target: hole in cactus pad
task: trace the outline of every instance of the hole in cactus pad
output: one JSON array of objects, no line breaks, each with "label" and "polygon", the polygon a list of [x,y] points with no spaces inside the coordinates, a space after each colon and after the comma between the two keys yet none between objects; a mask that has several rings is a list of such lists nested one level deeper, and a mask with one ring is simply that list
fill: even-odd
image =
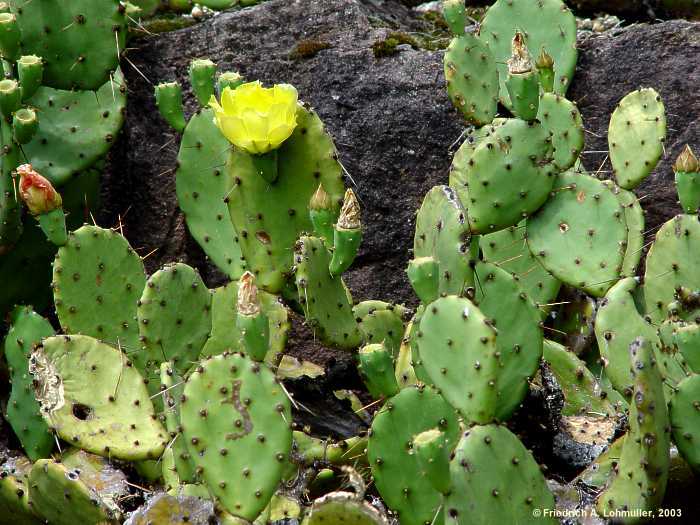
[{"label": "hole in cactus pad", "polygon": [[77,419],[85,421],[91,417],[93,412],[92,408],[86,405],[78,403],[74,403],[72,407],[72,413]]}]

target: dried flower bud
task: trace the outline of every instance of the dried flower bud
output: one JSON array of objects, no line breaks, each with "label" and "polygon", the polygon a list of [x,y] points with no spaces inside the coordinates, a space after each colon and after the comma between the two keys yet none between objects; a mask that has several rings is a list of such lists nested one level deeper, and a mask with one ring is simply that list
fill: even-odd
[{"label": "dried flower bud", "polygon": [[239,314],[250,316],[255,316],[259,314],[261,310],[260,303],[258,299],[258,290],[255,281],[255,276],[251,272],[247,271],[240,278],[239,283],[237,301],[237,309]]},{"label": "dried flower bud", "polygon": [[318,188],[311,198],[309,204],[309,208],[312,210],[328,210],[332,208],[332,203],[330,197],[321,184],[319,184]]},{"label": "dried flower bud", "polygon": [[354,193],[351,189],[347,189],[344,197],[344,201],[341,210],[337,223],[337,228],[348,230],[353,230],[360,229],[361,225],[360,216],[360,206]]},{"label": "dried flower bud", "polygon": [[676,172],[691,173],[696,173],[700,171],[700,164],[689,145],[686,145],[677,158],[673,166],[673,170]]},{"label": "dried flower bud", "polygon": [[62,200],[60,194],[56,192],[52,185],[49,181],[34,170],[31,164],[25,164],[18,167],[16,171],[20,176],[20,196],[27,206],[33,215],[40,215],[62,207]]},{"label": "dried flower bud", "polygon": [[553,58],[546,51],[543,46],[539,55],[537,59],[535,64],[538,69],[552,69],[554,65]]},{"label": "dried flower bud", "polygon": [[516,32],[512,42],[512,55],[508,62],[508,69],[510,74],[522,74],[532,71],[532,63],[530,55],[522,33]]}]

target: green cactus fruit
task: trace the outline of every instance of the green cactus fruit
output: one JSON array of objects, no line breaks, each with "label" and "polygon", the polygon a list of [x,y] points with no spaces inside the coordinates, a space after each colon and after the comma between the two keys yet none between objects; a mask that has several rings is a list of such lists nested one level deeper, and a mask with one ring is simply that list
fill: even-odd
[{"label": "green cactus fruit", "polygon": [[452,33],[457,36],[462,36],[465,32],[465,28],[467,24],[467,15],[464,2],[463,0],[443,0],[442,4],[442,8],[444,19]]},{"label": "green cactus fruit", "polygon": [[564,397],[564,405],[561,412],[561,416],[580,416],[594,413],[610,417],[614,416],[625,408],[626,403],[620,394],[612,388],[599,381],[587,367],[585,363],[572,352],[565,347],[553,341],[545,340],[543,348],[543,358],[560,387]]},{"label": "green cactus fruit", "polygon": [[296,266],[295,277],[299,298],[307,321],[315,332],[323,341],[343,349],[354,349],[360,344],[361,333],[353,315],[349,293],[341,277],[332,277],[328,270],[330,255],[319,238],[305,236],[300,238],[295,247],[295,262]]},{"label": "green cactus fruit", "polygon": [[184,114],[182,96],[182,86],[177,82],[171,82],[167,83],[160,83],[155,88],[155,98],[157,107],[161,115],[174,130],[180,133],[184,131],[187,124]]},{"label": "green cactus fruit", "polygon": [[458,183],[455,187],[461,201],[467,210],[469,227],[473,233],[490,233],[517,223],[534,212],[547,200],[555,178],[554,166],[548,159],[551,140],[546,129],[536,122],[530,123],[517,119],[510,119],[498,126],[479,142],[467,163],[463,174],[459,176],[453,173],[452,180]]},{"label": "green cactus fruit", "polygon": [[241,253],[238,236],[230,220],[227,206],[225,200],[231,189],[231,182],[226,174],[226,168],[229,164],[229,153],[231,146],[213,122],[213,115],[211,109],[205,108],[193,116],[186,128],[183,135],[178,156],[178,168],[176,174],[176,190],[178,203],[185,217],[190,232],[212,262],[231,279],[238,279],[245,270],[246,265]]},{"label": "green cactus fruit", "polygon": [[245,80],[241,74],[237,72],[227,71],[222,73],[218,76],[217,83],[217,92],[220,98],[225,88],[227,87],[233,90],[245,82]]},{"label": "green cactus fruit", "polygon": [[39,525],[45,523],[34,512],[29,501],[29,494],[28,477],[32,464],[27,458],[20,456],[7,459],[0,467],[0,525]]},{"label": "green cactus fruit", "polygon": [[7,78],[0,81],[0,111],[5,119],[11,119],[13,113],[21,107],[21,90],[19,84],[15,79]]},{"label": "green cactus fruit", "polygon": [[313,229],[308,211],[309,201],[320,183],[339,211],[344,192],[341,169],[334,144],[316,113],[300,105],[296,113],[297,126],[292,134],[277,150],[279,171],[276,181],[270,184],[261,177],[255,167],[253,156],[240,149],[233,149],[227,168],[233,183],[228,199],[229,212],[249,270],[256,275],[258,286],[273,294],[282,290],[293,263],[293,246],[300,235]]},{"label": "green cactus fruit", "polygon": [[499,410],[500,392],[499,376],[504,357],[496,343],[496,331],[486,316],[469,299],[453,296],[445,296],[427,305],[415,335],[421,362],[433,383],[450,404],[461,412],[468,422],[487,423],[495,419]]},{"label": "green cactus fruit", "polygon": [[635,276],[637,267],[641,259],[644,246],[644,212],[639,201],[634,193],[617,186],[611,181],[603,181],[613,192],[622,206],[628,231],[624,258],[623,260],[621,274],[624,277],[631,277]]},{"label": "green cactus fruit", "polygon": [[156,493],[149,498],[146,503],[134,512],[125,523],[125,525],[179,525],[183,524],[196,525],[208,525],[212,523],[225,523],[216,517],[213,501],[188,494],[186,490],[183,494]]},{"label": "green cactus fruit", "polygon": [[303,525],[322,525],[340,523],[344,525],[389,525],[389,521],[383,513],[351,492],[338,491],[329,493],[315,500],[312,505],[307,518],[303,520]]},{"label": "green cactus fruit", "polygon": [[677,158],[673,166],[677,191],[684,214],[696,214],[700,206],[700,164],[689,145],[686,144],[685,148]]},{"label": "green cactus fruit", "polygon": [[685,215],[679,215],[665,223],[657,232],[653,243],[647,255],[644,282],[644,300],[646,313],[650,318],[652,323],[660,323],[666,316],[665,306],[675,300],[675,291],[681,287],[690,290],[700,290],[700,274],[696,270],[695,262],[700,258],[700,222],[697,216]]},{"label": "green cactus fruit", "polygon": [[21,36],[19,25],[14,14],[8,12],[4,12],[0,14],[0,55],[6,60],[14,60],[19,56]]},{"label": "green cactus fruit", "polygon": [[40,344],[43,338],[53,335],[54,331],[50,323],[28,307],[16,307],[11,316],[12,323],[4,342],[4,354],[10,369],[12,389],[7,405],[5,417],[17,436],[27,456],[32,460],[48,457],[54,447],[54,439],[42,417],[39,405],[34,396],[32,378],[29,372],[29,357],[36,346]]},{"label": "green cactus fruit", "polygon": [[51,243],[57,246],[62,246],[66,244],[68,239],[68,235],[66,225],[66,216],[64,211],[62,208],[58,208],[36,216],[41,229]]},{"label": "green cactus fruit", "polygon": [[540,85],[542,89],[543,93],[552,93],[554,88],[554,62],[551,56],[547,53],[545,48],[542,47],[535,63],[539,76]]},{"label": "green cactus fruit", "polygon": [[95,337],[124,350],[129,356],[140,351],[141,346],[136,318],[138,300],[146,282],[142,260],[129,245],[125,238],[116,232],[94,226],[85,225],[70,234],[67,243],[58,250],[53,267],[53,288],[56,311],[64,333],[78,333]]},{"label": "green cactus fruit", "polygon": [[44,59],[44,85],[60,89],[94,90],[106,82],[119,65],[120,53],[124,49],[127,30],[126,25],[125,8],[116,0],[75,0],[68,5],[59,0],[44,0],[27,4],[21,0],[10,0],[10,8],[16,16],[21,35],[21,47],[23,54],[34,54]]},{"label": "green cactus fruit", "polygon": [[410,260],[408,265],[407,274],[412,287],[422,304],[427,304],[438,298],[439,294],[439,267],[433,256],[423,257]]},{"label": "green cactus fruit", "polygon": [[438,290],[440,294],[462,294],[466,288],[474,285],[473,270],[470,266],[472,255],[470,251],[471,236],[466,218],[466,211],[460,202],[454,190],[448,186],[435,186],[427,193],[417,214],[413,250],[414,258],[432,257],[438,266],[439,286]]},{"label": "green cactus fruit", "polygon": [[488,46],[493,54],[497,67],[500,80],[500,101],[511,110],[512,104],[505,83],[507,76],[507,61],[511,54],[511,40],[517,30],[527,35],[527,45],[531,56],[538,56],[543,47],[554,61],[554,92],[561,95],[565,94],[573,76],[577,60],[576,37],[576,22],[574,16],[561,0],[542,0],[535,2],[528,0],[497,0],[488,10],[481,23],[479,36]]},{"label": "green cactus fruit", "polygon": [[178,373],[184,374],[196,361],[211,331],[211,294],[203,282],[198,271],[183,263],[177,263],[165,266],[150,277],[137,304],[136,312],[142,350],[129,355],[135,366],[148,380],[149,391],[154,395],[158,390],[161,362],[171,361]]},{"label": "green cactus fruit", "polygon": [[362,238],[362,232],[360,218],[360,207],[356,197],[352,189],[347,189],[345,195],[343,203],[338,220],[334,228],[333,247],[332,258],[329,264],[329,270],[332,276],[336,277],[341,275],[353,262],[357,254]]},{"label": "green cactus fruit", "polygon": [[89,525],[113,524],[118,522],[118,514],[103,502],[96,491],[82,480],[82,473],[78,470],[71,469],[51,459],[41,459],[34,464],[29,475],[29,490],[32,509],[49,523],[53,525],[74,525],[78,523]]},{"label": "green cactus fruit", "polygon": [[[163,398],[165,425],[170,437],[171,444],[168,449],[172,456],[172,465],[176,472],[178,481],[185,483],[192,483],[195,479],[194,469],[186,443],[180,427],[180,400],[184,390],[185,381],[178,373],[172,362],[162,362],[160,368],[160,381]],[[165,478],[165,464],[163,468]]]},{"label": "green cactus fruit", "polygon": [[190,63],[189,70],[189,74],[192,90],[201,106],[206,106],[215,92],[215,86],[216,64],[208,59],[195,59]]},{"label": "green cactus fruit", "polygon": [[658,93],[649,87],[629,93],[622,99],[611,116],[608,131],[609,153],[615,179],[620,187],[630,190],[638,186],[652,171],[663,153],[663,145],[666,133],[666,125],[665,108]]},{"label": "green cactus fruit", "polygon": [[[450,464],[450,477],[451,491],[445,498],[446,525],[459,525],[468,516],[469,523],[478,524],[508,523],[529,524],[555,524],[559,521],[543,512],[547,509],[553,511],[555,504],[539,466],[520,440],[504,426],[487,425],[471,427],[459,441]],[[535,508],[541,512],[534,513]]]},{"label": "green cactus fruit", "polygon": [[334,241],[335,233],[334,222],[336,221],[337,213],[336,206],[331,200],[329,196],[320,183],[318,187],[309,202],[309,214],[315,235],[322,239],[327,248],[331,249]]},{"label": "green cactus fruit", "polygon": [[91,337],[80,335],[47,337],[31,356],[29,369],[34,378],[35,395],[40,405],[42,414],[49,427],[66,441],[95,454],[127,460],[153,459],[161,455],[167,439],[165,430],[155,418],[154,409],[142,377],[122,352]]},{"label": "green cactus fruit", "polygon": [[36,111],[30,108],[21,108],[14,113],[12,117],[12,130],[15,141],[19,144],[26,144],[30,142],[38,130],[39,122]]},{"label": "green cactus fruit", "polygon": [[596,297],[602,297],[619,278],[624,255],[627,236],[624,211],[613,191],[592,176],[570,170],[559,175],[554,185],[554,196],[534,215],[528,219],[526,232],[528,245],[531,252],[543,266],[557,278]]},{"label": "green cactus fruit", "polygon": [[251,272],[245,272],[239,281],[237,301],[237,309],[236,324],[240,334],[241,342],[240,347],[248,356],[257,361],[263,361],[269,350],[270,336],[269,321],[258,298],[258,290],[255,284],[255,277]]},{"label": "green cactus fruit", "polygon": [[378,301],[364,301],[353,307],[353,314],[358,324],[364,340],[369,343],[383,343],[393,359],[398,355],[404,332],[404,320],[409,314],[408,309],[401,305],[395,305]]},{"label": "green cactus fruit", "polygon": [[465,33],[453,38],[444,54],[444,72],[447,85],[447,90],[450,100],[466,121],[478,125],[485,125],[492,121],[497,112],[498,94],[499,85],[495,59],[489,47],[476,35]]},{"label": "green cactus fruit", "polygon": [[[239,282],[231,282],[224,286],[213,290],[212,305],[212,326],[211,333],[201,352],[201,357],[207,357],[229,351],[242,350],[240,346],[241,336],[238,328],[237,317],[238,294]],[[278,364],[280,356],[284,350],[290,325],[287,310],[278,297],[258,289],[257,293],[261,308],[268,320],[270,337],[269,348],[265,361],[274,366]]]},{"label": "green cactus fruit", "polygon": [[[43,86],[26,102],[38,111],[40,121],[38,129],[32,140],[22,147],[26,157],[30,159],[34,168],[45,176],[57,187],[66,184],[76,173],[89,168],[100,158],[107,153],[116,140],[117,135],[124,122],[124,113],[126,105],[126,85],[121,71],[117,70],[110,79],[95,91],[66,91]],[[103,4],[101,0],[94,4]],[[115,45],[114,39],[110,42]]]},{"label": "green cactus fruit", "polygon": [[512,56],[507,60],[508,68],[505,83],[512,105],[512,110],[515,115],[523,120],[530,121],[538,116],[540,88],[539,83],[539,75],[534,66],[525,41],[525,37],[520,31],[516,31],[512,41]]},{"label": "green cactus fruit", "polygon": [[679,383],[669,402],[669,414],[674,441],[683,457],[696,472],[700,471],[700,375],[692,375]]},{"label": "green cactus fruit", "polygon": [[283,387],[277,382],[273,373],[264,366],[241,354],[219,355],[202,362],[188,378],[180,406],[180,416],[185,438],[199,477],[204,480],[210,492],[226,510],[235,515],[251,521],[259,515],[269,502],[281,478],[292,443],[290,404]]},{"label": "green cactus fruit", "polygon": [[561,282],[547,271],[537,260],[528,249],[525,234],[526,221],[522,221],[516,225],[479,238],[479,244],[485,261],[493,264],[509,272],[514,276],[525,293],[534,301],[543,317],[549,312],[551,303],[555,300],[561,286]]},{"label": "green cactus fruit", "polygon": [[496,385],[491,386],[497,390],[497,400],[496,417],[500,420],[506,420],[521,403],[528,391],[530,377],[534,375],[538,368],[542,354],[543,336],[540,313],[537,307],[522,289],[515,278],[508,272],[491,263],[479,262],[476,267],[477,284],[474,302],[498,334],[496,341],[496,358],[501,369],[497,372]]},{"label": "green cactus fruit", "polygon": [[442,494],[447,494],[450,490],[449,465],[451,450],[446,446],[444,434],[439,429],[435,428],[420,433],[413,437],[413,453],[417,456],[419,464],[431,483],[435,489]]},{"label": "green cactus fruit", "polygon": [[550,135],[552,140],[553,154],[553,162],[559,170],[563,171],[572,167],[583,149],[584,143],[584,128],[581,116],[576,104],[559,95],[551,93],[543,93],[540,98],[537,118]]},{"label": "green cactus fruit", "polygon": [[685,362],[693,373],[700,374],[700,325],[695,322],[690,324],[683,324],[680,326],[676,326],[673,332],[673,341],[683,356]]},{"label": "green cactus fruit", "polygon": [[18,77],[22,93],[22,99],[26,101],[27,99],[31,98],[42,83],[43,77],[43,59],[35,55],[26,55],[21,57],[17,61],[17,69]]},{"label": "green cactus fruit", "polygon": [[[651,344],[642,338],[638,338],[630,345],[631,367],[634,377],[634,382],[629,419],[630,428],[622,448],[616,476],[612,478],[606,488],[597,498],[596,509],[600,515],[608,515],[617,510],[638,511],[655,510],[663,499],[666,487],[670,462],[669,450],[670,442],[670,426],[662,384],[662,378],[655,361],[654,354]],[[619,518],[622,523],[633,523],[638,521],[638,517],[632,516]]]},{"label": "green cactus fruit", "polygon": [[388,398],[393,396],[398,393],[399,388],[395,377],[392,357],[383,343],[378,343],[374,344],[368,344],[360,349],[358,355],[358,370],[373,398],[377,399]]},{"label": "green cactus fruit", "polygon": [[427,523],[442,525],[444,521],[440,493],[434,489],[428,478],[423,475],[417,456],[412,453],[414,435],[436,427],[444,433],[446,447],[451,449],[459,438],[459,427],[453,408],[431,387],[406,387],[387,402],[373,419],[367,453],[376,487],[387,506],[397,513],[402,525],[423,525]]}]

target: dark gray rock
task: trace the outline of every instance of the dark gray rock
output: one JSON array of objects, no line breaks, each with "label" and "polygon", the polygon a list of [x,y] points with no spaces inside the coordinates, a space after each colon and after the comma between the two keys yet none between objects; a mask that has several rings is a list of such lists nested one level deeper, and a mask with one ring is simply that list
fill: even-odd
[{"label": "dark gray rock", "polygon": [[[397,3],[374,0],[276,0],[239,11],[226,12],[193,27],[135,41],[123,64],[129,81],[129,104],[126,128],[114,153],[112,171],[105,182],[102,224],[115,224],[121,215],[125,234],[142,255],[156,250],[146,261],[151,272],[164,262],[179,259],[198,266],[211,286],[220,283],[223,277],[205,262],[200,248],[189,238],[175,199],[174,172],[178,138],[158,115],[153,100],[153,83],[178,79],[186,86],[187,64],[192,58],[210,56],[222,69],[239,70],[245,77],[269,83],[288,82],[298,87],[301,98],[314,106],[334,137],[343,163],[362,202],[365,239],[359,256],[346,278],[357,300],[373,298],[410,303],[414,297],[403,272],[411,255],[415,213],[429,187],[447,182],[451,146],[464,129],[446,97],[442,68],[442,51],[411,49],[376,59],[371,46],[392,30],[377,25],[413,24],[409,10]],[[591,38],[582,43],[579,64],[570,96],[579,103],[587,128],[588,150],[607,150],[605,135],[610,113],[623,94],[640,86],[656,87],[666,103],[669,126],[667,157],[641,189],[651,228],[678,212],[670,167],[672,160],[686,141],[700,151],[699,125],[700,103],[699,80],[700,24],[672,21],[650,26],[641,25]],[[309,58],[293,58],[294,47],[303,40],[324,41],[332,46]],[[594,171],[601,164],[604,155],[586,154],[586,166]],[[189,91],[186,95],[189,110],[195,109]]]}]

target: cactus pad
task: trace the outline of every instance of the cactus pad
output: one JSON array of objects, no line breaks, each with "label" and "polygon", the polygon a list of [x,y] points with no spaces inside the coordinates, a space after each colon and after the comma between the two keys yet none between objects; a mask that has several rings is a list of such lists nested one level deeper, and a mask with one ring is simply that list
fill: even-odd
[{"label": "cactus pad", "polygon": [[305,525],[324,525],[338,523],[345,525],[389,525],[387,518],[378,510],[352,493],[339,491],[330,493],[314,501],[307,520],[303,521]]},{"label": "cactus pad", "polygon": [[624,258],[622,265],[622,277],[634,277],[643,252],[644,244],[644,212],[635,194],[628,190],[612,185],[611,181],[604,181],[604,183],[612,187],[613,191],[624,210],[625,221],[628,231]]},{"label": "cactus pad", "polygon": [[559,170],[566,170],[573,166],[584,146],[584,128],[581,116],[576,104],[559,95],[551,93],[543,93],[540,98],[537,118],[552,137],[553,155],[553,161]]},{"label": "cactus pad", "polygon": [[6,521],[0,520],[5,525],[39,525],[44,523],[33,511],[29,502],[29,491],[28,478],[32,465],[27,458],[21,456],[7,459],[0,468],[0,514]]},{"label": "cactus pad", "polygon": [[678,384],[676,390],[669,403],[669,413],[674,440],[680,453],[696,472],[700,470],[700,375],[694,375],[685,379]]},{"label": "cactus pad", "polygon": [[364,340],[368,343],[383,343],[391,356],[395,358],[398,354],[404,332],[404,317],[407,313],[407,309],[400,305],[393,305],[389,304],[386,308],[371,308],[367,311],[364,307],[363,303],[360,303],[353,308],[353,312]]}]

